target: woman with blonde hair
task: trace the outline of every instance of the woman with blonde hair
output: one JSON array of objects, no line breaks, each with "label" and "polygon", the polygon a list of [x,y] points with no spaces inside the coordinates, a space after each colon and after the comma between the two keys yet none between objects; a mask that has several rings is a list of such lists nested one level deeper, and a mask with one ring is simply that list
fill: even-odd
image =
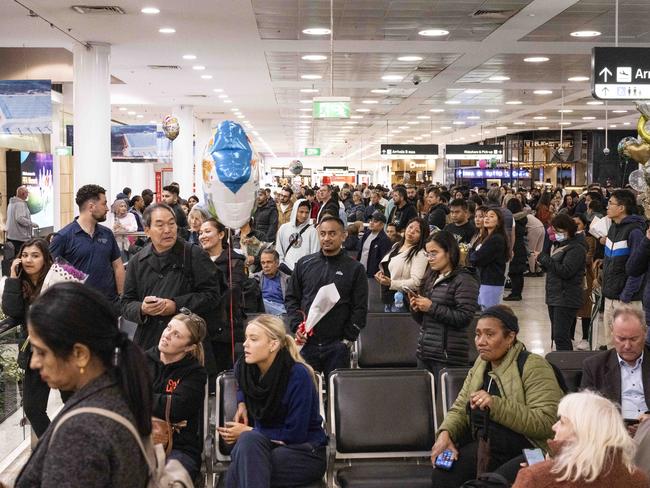
[{"label": "woman with blonde hair", "polygon": [[173,425],[172,448],[166,460],[176,459],[185,468],[193,480],[200,473],[202,445],[199,426],[201,425],[207,373],[204,367],[205,357],[202,341],[206,338],[207,328],[206,323],[201,317],[182,307],[180,312],[171,319],[162,333],[158,345],[147,351],[148,364],[150,375],[153,380],[153,417],[166,420],[167,405],[169,402],[169,422]]},{"label": "woman with blonde hair", "polygon": [[645,488],[649,486],[649,481],[645,474],[633,464],[636,447],[633,439],[629,435],[616,405],[607,399],[593,392],[584,391],[564,396],[558,407],[558,421],[552,426],[555,433],[554,439],[548,442],[549,448],[554,457],[545,461],[520,470],[513,488],[522,488],[526,487],[545,488],[575,487],[606,488],[614,486],[624,486],[630,488]]},{"label": "woman with blonde hair", "polygon": [[217,430],[226,443],[236,443],[231,455],[231,463],[226,476],[226,487],[267,488],[271,486],[299,486],[314,482],[323,477],[326,469],[326,450],[327,438],[322,425],[323,420],[319,412],[319,402],[313,370],[302,359],[293,338],[287,334],[282,320],[272,315],[261,315],[247,325],[243,359],[235,363],[235,374],[238,385],[238,408],[233,420]]}]

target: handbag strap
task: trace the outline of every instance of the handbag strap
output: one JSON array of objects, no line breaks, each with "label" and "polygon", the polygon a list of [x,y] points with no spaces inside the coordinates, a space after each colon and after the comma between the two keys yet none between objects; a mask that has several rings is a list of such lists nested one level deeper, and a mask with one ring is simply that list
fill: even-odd
[{"label": "handbag strap", "polygon": [[298,240],[302,235],[310,226],[310,224],[308,224],[302,228],[299,232],[298,234],[294,234],[292,237],[294,238],[289,241],[289,244],[287,249],[282,248],[285,255]]},{"label": "handbag strap", "polygon": [[106,409],[94,407],[81,407],[72,410],[63,415],[57,422],[49,439],[48,447],[50,446],[57,432],[63,423],[74,416],[87,413],[102,416],[108,418],[124,426],[131,434],[136,441],[144,457],[149,469],[150,476],[155,476],[156,470],[156,465],[150,458],[143,443],[142,439],[138,432],[132,423],[124,417]]},{"label": "handbag strap", "polygon": [[171,395],[166,395],[165,417],[165,421],[170,425],[171,428],[170,415],[172,397]]}]

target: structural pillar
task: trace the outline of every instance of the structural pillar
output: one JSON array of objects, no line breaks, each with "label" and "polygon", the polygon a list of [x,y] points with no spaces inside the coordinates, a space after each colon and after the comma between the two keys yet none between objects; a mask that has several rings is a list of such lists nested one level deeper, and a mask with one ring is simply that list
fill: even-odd
[{"label": "structural pillar", "polygon": [[107,198],[111,198],[111,161],[110,127],[111,123],[110,84],[110,45],[103,43],[89,43],[89,48],[75,43],[73,51],[74,66],[73,89],[74,135],[74,191],[85,184],[98,184],[108,191]]},{"label": "structural pillar", "polygon": [[[173,156],[173,180],[180,185],[180,197],[186,199],[192,194],[194,179],[194,124],[193,107],[186,105],[177,106],[172,109],[172,115],[178,119],[180,129],[178,137],[172,142]],[[196,151],[200,151],[199,147]]]}]

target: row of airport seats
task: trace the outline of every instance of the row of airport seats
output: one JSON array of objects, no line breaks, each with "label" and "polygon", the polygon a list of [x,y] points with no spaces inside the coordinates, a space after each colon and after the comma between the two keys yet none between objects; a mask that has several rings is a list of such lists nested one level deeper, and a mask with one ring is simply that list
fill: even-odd
[{"label": "row of airport seats", "polygon": [[[303,488],[321,487],[360,488],[430,487],[431,466],[429,456],[438,424],[436,412],[436,394],[442,395],[443,418],[456,399],[469,368],[451,368],[443,370],[440,375],[441,393],[436,393],[433,375],[427,371],[414,368],[363,368],[337,370],[330,377],[327,398],[328,410],[325,424],[331,440],[328,449],[328,468],[326,479]],[[551,352],[545,357],[560,370],[570,391],[578,391],[584,359],[595,353],[590,351],[577,352]],[[236,384],[231,371],[218,376],[217,385],[216,424],[221,425],[233,418],[236,408]],[[206,460],[216,486],[223,486],[223,473],[228,468],[230,447],[220,439],[215,445],[215,452],[207,451]],[[323,391],[322,378],[319,376],[319,391]],[[321,414],[324,408],[321,394]],[[219,439],[215,431],[214,439]]]}]

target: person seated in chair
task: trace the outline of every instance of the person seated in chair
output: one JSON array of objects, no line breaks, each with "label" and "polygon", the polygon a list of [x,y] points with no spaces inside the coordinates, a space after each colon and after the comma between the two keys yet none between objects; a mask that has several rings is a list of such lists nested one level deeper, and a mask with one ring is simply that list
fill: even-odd
[{"label": "person seated in chair", "polygon": [[614,310],[612,332],[613,349],[600,352],[586,359],[583,364],[583,374],[581,382],[581,389],[596,390],[609,399],[620,405],[623,417],[627,422],[631,433],[635,432],[638,423],[647,422],[650,418],[650,348],[645,342],[647,327],[643,311],[629,306],[620,306]]},{"label": "person seated in chair", "polygon": [[268,315],[261,315],[247,325],[244,347],[244,357],[235,364],[238,407],[233,420],[217,430],[226,443],[236,443],[230,457],[232,461],[226,474],[226,487],[231,488],[269,488],[273,486],[299,486],[314,482],[322,478],[326,470],[327,460],[326,451],[327,437],[322,425],[323,420],[319,412],[319,401],[313,369],[303,361],[292,337],[286,334],[285,326],[279,318]]},{"label": "person seated in chair", "polygon": [[200,471],[202,447],[202,442],[200,429],[207,376],[204,366],[205,361],[203,344],[207,331],[206,323],[202,318],[182,307],[181,312],[174,316],[163,331],[158,345],[147,351],[148,364],[150,375],[153,379],[153,416],[166,421],[167,402],[170,402],[169,419],[173,431],[171,451],[167,454],[167,460],[176,459],[185,468],[192,479],[196,479]]},{"label": "person seated in chair", "polygon": [[286,310],[284,304],[285,295],[290,276],[279,269],[280,265],[280,260],[278,252],[272,249],[264,249],[261,253],[260,258],[260,262],[262,270],[252,275],[259,283],[264,305],[265,312],[272,315],[279,315],[286,314]]},{"label": "person seated in chair", "polygon": [[483,311],[476,326],[475,341],[479,356],[467,376],[460,392],[436,434],[437,439],[432,449],[431,461],[435,464],[437,456],[449,449],[455,461],[450,471],[434,469],[432,479],[435,488],[456,488],[468,480],[476,478],[477,473],[496,471],[512,484],[523,461],[522,449],[539,447],[546,452],[547,448],[546,440],[552,437],[552,426],[556,420],[557,406],[563,394],[550,364],[542,357],[527,352],[523,343],[518,341],[519,324],[517,318],[510,308],[504,305],[495,305]]}]

